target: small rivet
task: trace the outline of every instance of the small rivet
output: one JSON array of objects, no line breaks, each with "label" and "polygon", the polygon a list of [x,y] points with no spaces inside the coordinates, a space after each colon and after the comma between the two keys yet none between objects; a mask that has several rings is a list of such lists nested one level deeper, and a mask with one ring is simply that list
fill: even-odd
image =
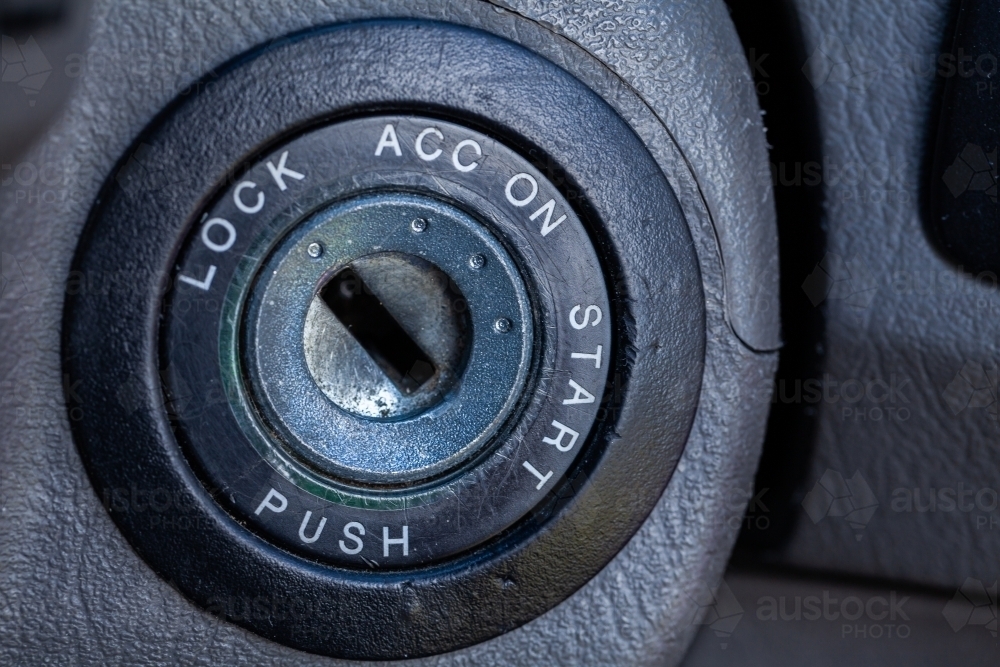
[{"label": "small rivet", "polygon": [[428,220],[421,218],[417,218],[412,220],[410,224],[411,230],[415,233],[422,233],[427,229],[428,225]]},{"label": "small rivet", "polygon": [[501,333],[506,333],[512,330],[512,323],[510,319],[504,318],[498,318],[494,324],[494,328],[496,332]]},{"label": "small rivet", "polygon": [[478,270],[484,267],[486,263],[486,259],[484,255],[478,253],[471,256],[468,261],[470,267],[475,270]]},{"label": "small rivet", "polygon": [[315,242],[311,242],[307,247],[307,254],[312,258],[316,258],[320,257],[323,253],[324,249],[321,243]]}]

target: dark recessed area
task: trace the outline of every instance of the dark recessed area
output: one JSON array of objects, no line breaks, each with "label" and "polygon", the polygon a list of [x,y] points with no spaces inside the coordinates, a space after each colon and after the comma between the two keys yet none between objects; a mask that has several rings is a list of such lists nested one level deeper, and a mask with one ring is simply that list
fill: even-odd
[{"label": "dark recessed area", "polygon": [[373,292],[367,288],[360,276],[349,267],[336,274],[321,290],[321,297],[331,311],[350,332],[387,376],[402,393],[409,394],[417,390],[433,377],[436,370],[433,362],[403,328]]}]

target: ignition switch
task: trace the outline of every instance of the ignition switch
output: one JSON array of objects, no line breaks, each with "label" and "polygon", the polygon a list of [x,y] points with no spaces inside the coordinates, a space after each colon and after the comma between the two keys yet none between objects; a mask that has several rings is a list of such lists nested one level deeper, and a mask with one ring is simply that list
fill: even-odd
[{"label": "ignition switch", "polygon": [[[245,520],[284,547],[327,561],[358,568],[413,567],[459,553],[501,534],[554,490],[583,447],[600,407],[611,357],[611,309],[597,253],[577,214],[547,177],[515,151],[477,130],[434,118],[377,116],[341,122],[306,134],[263,157],[221,195],[191,235],[177,265],[177,290],[168,306],[165,329],[168,393],[192,398],[176,402],[176,421],[195,457]],[[188,309],[187,303],[206,294],[220,296],[220,313]]]}]

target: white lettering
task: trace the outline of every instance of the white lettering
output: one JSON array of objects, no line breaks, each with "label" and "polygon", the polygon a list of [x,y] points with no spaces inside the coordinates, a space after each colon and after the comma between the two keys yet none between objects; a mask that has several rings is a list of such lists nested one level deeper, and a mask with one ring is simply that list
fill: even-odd
[{"label": "white lettering", "polygon": [[434,127],[424,129],[417,137],[415,145],[415,149],[419,157],[425,161],[432,161],[436,159],[442,154],[442,150],[439,148],[432,153],[427,153],[423,147],[423,139],[429,134],[434,134],[439,140],[443,140],[444,138],[441,132]]},{"label": "white lettering", "polygon": [[[216,252],[224,252],[230,249],[235,242],[237,235],[235,228],[229,221],[221,218],[212,218],[206,222],[201,231],[201,237],[204,244],[210,249]],[[216,226],[226,229],[227,237],[226,241],[220,244],[213,241],[209,235],[209,231]]]},{"label": "white lettering", "polygon": [[206,276],[202,281],[185,275],[179,275],[178,280],[203,290],[208,291],[216,274],[217,268],[215,265],[210,265]]},{"label": "white lettering", "polygon": [[[345,544],[344,540],[339,540],[340,549],[345,553],[349,555],[354,555],[361,552],[364,545],[359,536],[364,536],[366,532],[364,526],[358,522],[350,522],[344,526],[343,532],[346,537],[353,542],[355,546],[349,547]],[[351,532],[353,528],[357,534]]]},{"label": "white lettering", "polygon": [[400,146],[398,142],[394,128],[392,124],[387,124],[385,127],[376,149],[375,152],[375,156],[381,156],[383,149],[387,147],[392,148],[396,156],[400,156],[402,155]]},{"label": "white lettering", "polygon": [[316,542],[320,536],[324,528],[327,521],[326,517],[322,517],[312,537],[306,537],[305,532],[312,515],[312,511],[307,511],[298,531],[300,539],[307,544]]},{"label": "white lettering", "polygon": [[570,387],[574,389],[574,394],[573,398],[563,400],[564,405],[593,403],[595,399],[594,395],[590,393],[572,379],[569,382]]},{"label": "white lettering", "polygon": [[551,198],[548,202],[532,214],[528,219],[533,221],[544,212],[545,214],[541,229],[541,233],[543,237],[548,235],[551,231],[561,224],[566,218],[565,214],[561,216],[553,223],[550,221],[554,211],[555,203]]},{"label": "white lettering", "polygon": [[462,149],[466,147],[473,148],[477,156],[482,156],[481,148],[477,142],[469,138],[458,143],[455,148],[452,155],[452,162],[454,167],[461,172],[470,172],[478,166],[480,162],[476,161],[466,164],[462,164],[459,159],[459,154]]},{"label": "white lettering", "polygon": [[[517,207],[524,207],[536,198],[538,191],[538,185],[535,179],[530,175],[526,173],[519,173],[512,177],[506,185],[505,191],[506,197],[510,203]],[[525,198],[521,199],[516,198],[512,191],[515,184],[521,180],[525,180],[530,183],[531,189],[530,195]]]},{"label": "white lettering", "polygon": [[[579,433],[557,421],[553,420],[550,425],[560,430],[558,436],[554,438],[543,437],[543,442],[555,446],[561,452],[566,452],[572,449],[579,437]],[[569,443],[564,445],[562,442],[563,437],[569,433],[570,439]]]},{"label": "white lettering", "polygon": [[285,151],[281,156],[277,167],[274,166],[272,162],[268,161],[266,165],[278,186],[281,191],[284,191],[288,188],[284,181],[284,177],[287,176],[297,180],[303,180],[305,175],[285,167],[288,156],[288,151]]},{"label": "white lettering", "polygon": [[540,481],[536,486],[536,490],[540,490],[547,481],[552,477],[553,473],[551,470],[543,476],[538,470],[527,461],[524,461],[522,465]]},{"label": "white lettering", "polygon": [[408,526],[404,525],[402,528],[402,537],[389,539],[389,527],[383,527],[383,556],[388,558],[390,545],[398,544],[402,546],[404,556],[408,556]]},{"label": "white lettering", "polygon": [[[255,511],[255,515],[260,515],[262,511],[266,508],[276,513],[282,512],[287,508],[288,502],[286,498],[274,489],[272,487],[266,496]],[[278,504],[273,504],[271,500],[276,500]]]},{"label": "white lettering", "polygon": [[[577,305],[569,312],[569,318],[571,326],[575,329],[580,330],[584,329],[587,325],[596,326],[602,321],[603,314],[600,308],[595,305],[588,305],[584,313],[584,318],[582,322],[576,319],[576,315],[581,309],[582,305]],[[590,319],[592,311],[595,315],[595,319],[591,322]]]},{"label": "white lettering", "polygon": [[252,206],[245,204],[241,198],[241,192],[245,189],[256,189],[256,184],[250,181],[245,181],[238,184],[234,191],[233,196],[234,202],[238,209],[244,213],[249,214],[254,214],[258,212],[263,208],[265,200],[265,196],[263,192],[257,192],[256,203]]},{"label": "white lettering", "polygon": [[598,344],[596,354],[575,353],[570,354],[572,359],[591,359],[595,361],[595,369],[601,369],[601,362],[603,346]]}]

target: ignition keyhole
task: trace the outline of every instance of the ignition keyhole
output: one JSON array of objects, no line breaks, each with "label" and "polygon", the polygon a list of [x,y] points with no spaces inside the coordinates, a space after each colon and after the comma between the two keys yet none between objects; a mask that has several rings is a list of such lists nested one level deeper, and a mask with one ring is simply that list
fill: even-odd
[{"label": "ignition keyhole", "polygon": [[303,341],[306,362],[314,381],[335,404],[352,413],[376,419],[396,419],[416,415],[439,403],[460,381],[472,337],[468,303],[449,275],[437,266],[417,256],[398,252],[382,252],[359,257],[324,280],[314,295],[305,322]]},{"label": "ignition keyhole", "polygon": [[336,274],[322,289],[320,293],[323,300],[333,313],[368,353],[379,367],[401,392],[408,395],[417,390],[433,377],[436,369],[433,362],[403,328],[392,314],[352,268],[348,267]]}]

